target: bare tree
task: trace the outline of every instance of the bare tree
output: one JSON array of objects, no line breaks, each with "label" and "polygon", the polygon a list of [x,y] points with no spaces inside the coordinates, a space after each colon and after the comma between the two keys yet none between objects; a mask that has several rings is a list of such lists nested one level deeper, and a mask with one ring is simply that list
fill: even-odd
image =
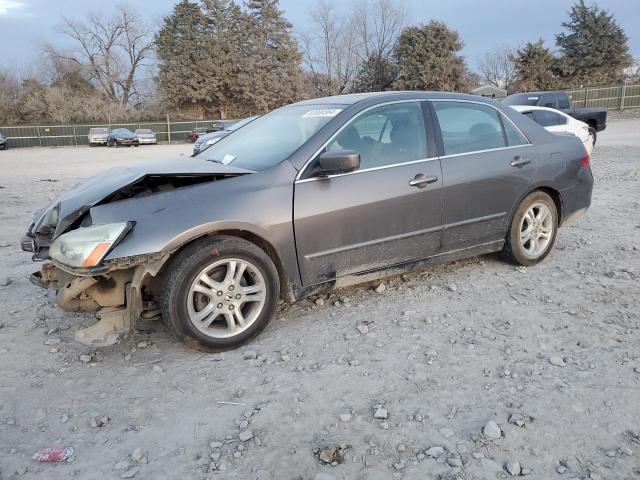
[{"label": "bare tree", "polygon": [[354,0],[352,6],[351,23],[357,35],[357,52],[361,61],[366,61],[369,57],[387,58],[391,55],[397,39],[402,31],[407,26],[408,12],[404,0]]},{"label": "bare tree", "polygon": [[309,13],[312,24],[308,30],[300,34],[301,44],[304,56],[304,60],[317,93],[325,95],[333,95],[342,93],[346,91],[356,72],[359,63],[356,53],[356,41],[354,30],[350,24],[348,17],[339,15],[334,6],[325,0],[321,0],[316,7]]},{"label": "bare tree", "polygon": [[125,5],[118,5],[114,15],[106,18],[96,14],[89,15],[84,22],[67,17],[63,17],[59,32],[73,40],[74,47],[68,50],[59,49],[48,43],[43,45],[44,53],[54,58],[74,62],[84,70],[88,76],[111,101],[127,106],[136,94],[136,74],[153,52],[153,30],[143,22],[131,8]]},{"label": "bare tree", "polygon": [[516,51],[512,48],[506,45],[502,45],[493,49],[485,54],[479,63],[479,69],[481,76],[484,81],[500,88],[510,91],[516,81],[517,75],[517,70],[515,61]]}]

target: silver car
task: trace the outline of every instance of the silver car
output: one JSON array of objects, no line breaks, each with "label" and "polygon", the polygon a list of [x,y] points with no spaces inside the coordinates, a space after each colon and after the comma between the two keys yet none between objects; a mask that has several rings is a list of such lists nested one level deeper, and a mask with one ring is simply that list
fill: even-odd
[{"label": "silver car", "polygon": [[88,135],[88,142],[89,146],[107,145],[107,142],[109,134],[109,129],[105,127],[94,127],[90,129]]},{"label": "silver car", "polygon": [[510,262],[531,267],[548,256],[560,227],[584,214],[590,206],[593,182],[588,153],[577,137],[555,135],[510,107],[477,96],[427,92],[386,92],[318,98],[280,108],[259,118],[194,157],[177,157],[117,168],[97,176],[72,189],[35,215],[21,246],[37,260],[48,261],[31,277],[34,283],[57,290],[57,304],[65,310],[96,312],[99,322],[76,333],[77,340],[90,345],[108,345],[132,328],[136,320],[161,314],[176,336],[207,348],[222,349],[238,346],[261,332],[274,314],[279,298],[293,299],[435,263],[498,251]]},{"label": "silver car", "polygon": [[157,144],[157,138],[155,133],[150,129],[136,129],[134,133],[138,139],[140,145],[147,144]]}]

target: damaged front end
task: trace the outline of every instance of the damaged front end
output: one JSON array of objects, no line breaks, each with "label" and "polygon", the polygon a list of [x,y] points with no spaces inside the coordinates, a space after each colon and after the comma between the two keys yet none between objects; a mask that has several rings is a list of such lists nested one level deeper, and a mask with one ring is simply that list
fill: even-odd
[{"label": "damaged front end", "polygon": [[98,322],[89,327],[78,330],[75,335],[75,339],[82,344],[98,347],[113,345],[121,336],[131,331],[140,317],[150,320],[160,316],[160,312],[152,298],[153,280],[170,255],[157,253],[131,258],[123,258],[108,263],[99,269],[73,270],[55,261],[45,263],[40,271],[31,275],[31,281],[38,286],[56,290],[56,304],[67,312],[95,312]]},{"label": "damaged front end", "polygon": [[[186,188],[199,186],[251,172],[206,162],[180,158],[107,171],[75,187],[46,208],[36,213],[26,235],[21,241],[22,249],[32,253],[34,262],[47,260],[40,272],[33,273],[30,280],[38,286],[56,290],[56,303],[64,310],[70,312],[95,312],[98,319],[97,323],[76,333],[76,340],[86,345],[105,346],[116,343],[120,336],[131,331],[138,318],[152,319],[161,315],[154,299],[159,297],[158,275],[171,253],[158,246],[158,234],[144,234],[152,224],[154,228],[161,227],[157,215],[187,198],[179,194]],[[128,252],[126,245],[135,245],[135,253]]]}]

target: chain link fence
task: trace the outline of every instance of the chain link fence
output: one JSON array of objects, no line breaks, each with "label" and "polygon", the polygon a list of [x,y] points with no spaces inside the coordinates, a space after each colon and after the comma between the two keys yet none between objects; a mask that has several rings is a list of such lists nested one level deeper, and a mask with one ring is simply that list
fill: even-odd
[{"label": "chain link fence", "polygon": [[[9,148],[22,147],[45,146],[70,146],[87,145],[89,129],[95,127],[105,127],[111,130],[118,128],[127,128],[133,131],[137,129],[150,129],[155,132],[159,142],[168,142],[185,141],[188,133],[197,128],[217,128],[218,120],[171,121],[168,115],[165,121],[74,125],[14,126],[0,127],[0,131],[8,138]],[[635,84],[604,87],[590,87],[578,89],[566,90],[576,107],[601,107],[621,110],[640,107],[640,84]]]},{"label": "chain link fence", "polygon": [[168,118],[164,121],[158,121],[123,123],[103,123],[76,125],[13,126],[0,127],[0,131],[7,137],[9,148],[42,146],[47,147],[88,145],[88,133],[91,128],[100,127],[107,128],[111,131],[117,128],[127,128],[132,131],[139,129],[151,129],[156,135],[158,142],[181,142],[186,141],[187,135],[196,128],[204,128],[209,129],[220,128],[219,120],[172,121]]}]

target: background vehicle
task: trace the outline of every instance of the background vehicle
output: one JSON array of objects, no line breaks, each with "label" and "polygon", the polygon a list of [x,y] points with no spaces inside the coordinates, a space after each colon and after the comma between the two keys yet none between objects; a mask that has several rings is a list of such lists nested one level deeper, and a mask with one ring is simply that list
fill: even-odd
[{"label": "background vehicle", "polygon": [[8,139],[4,136],[2,132],[0,132],[0,150],[4,150],[8,149]]},{"label": "background vehicle", "polygon": [[193,156],[204,150],[226,136],[254,120],[259,117],[253,116],[238,121],[234,123],[227,125],[221,130],[214,132],[212,132],[202,135],[195,141],[193,151]]},{"label": "background vehicle", "polygon": [[138,139],[140,144],[157,144],[157,139],[156,135],[152,130],[148,129],[137,129],[134,133]]},{"label": "background vehicle", "polygon": [[78,185],[36,214],[21,244],[37,260],[53,260],[32,277],[35,284],[57,288],[57,303],[63,310],[97,312],[98,323],[75,334],[78,340],[95,346],[110,344],[135,323],[145,308],[160,312],[176,336],[215,349],[236,347],[258,334],[273,317],[279,297],[294,299],[425,265],[498,251],[515,264],[530,266],[542,261],[551,252],[559,227],[585,213],[590,206],[593,181],[588,156],[581,142],[573,135],[555,135],[509,107],[477,96],[430,92],[384,92],[313,99],[280,108],[257,119],[195,157],[179,157],[113,169]]},{"label": "background vehicle", "polygon": [[217,131],[217,129],[216,128],[208,127],[199,127],[195,128],[190,132],[186,134],[185,140],[188,142],[194,143],[199,137],[201,135],[212,132]]},{"label": "background vehicle", "polygon": [[607,112],[607,108],[578,108],[574,107],[568,95],[562,91],[551,91],[547,92],[534,92],[511,94],[501,101],[508,105],[538,106],[556,109],[570,116],[587,124],[590,128],[595,142],[598,132],[605,130],[606,126]]},{"label": "background vehicle", "polygon": [[511,107],[532,119],[549,131],[555,133],[570,133],[578,137],[583,143],[587,152],[590,154],[595,143],[595,138],[588,125],[555,109],[535,106],[527,107],[518,105]]},{"label": "background vehicle", "polygon": [[106,145],[108,140],[109,133],[109,129],[105,127],[94,127],[90,129],[88,135],[88,140],[89,146]]},{"label": "background vehicle", "polygon": [[139,145],[139,141],[136,135],[128,129],[124,128],[120,128],[111,131],[107,138],[107,146],[111,147],[112,146],[118,147],[121,146],[130,146],[132,145],[136,147]]}]

